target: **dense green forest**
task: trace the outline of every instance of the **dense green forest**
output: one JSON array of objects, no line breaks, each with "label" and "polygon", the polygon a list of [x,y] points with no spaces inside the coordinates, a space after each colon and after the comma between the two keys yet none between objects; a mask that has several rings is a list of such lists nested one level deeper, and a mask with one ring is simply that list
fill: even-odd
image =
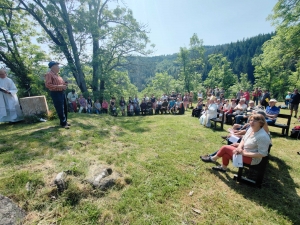
[{"label": "dense green forest", "polygon": [[[251,83],[254,84],[254,67],[251,61],[254,56],[262,53],[262,46],[266,40],[270,40],[274,33],[269,34],[260,34],[256,36],[232,43],[214,46],[204,46],[204,67],[198,72],[202,74],[202,82],[207,78],[209,72],[212,68],[208,61],[209,54],[221,54],[226,57],[231,64],[230,67],[234,74],[240,75],[242,73],[248,74],[248,78]],[[175,54],[149,57],[132,57],[128,58],[129,64],[125,68],[128,72],[130,80],[138,89],[140,91],[144,89],[149,81],[154,77],[156,73],[160,73],[167,72],[167,74],[177,79],[180,72],[180,65],[177,63],[178,53],[173,53]]]}]

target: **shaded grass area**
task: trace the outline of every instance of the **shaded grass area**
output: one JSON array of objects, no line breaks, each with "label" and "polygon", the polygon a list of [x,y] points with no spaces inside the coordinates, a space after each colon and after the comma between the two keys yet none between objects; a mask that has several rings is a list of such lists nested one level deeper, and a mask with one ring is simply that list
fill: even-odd
[{"label": "shaded grass area", "polygon": [[[59,129],[56,121],[34,124],[0,124],[0,129],[4,131],[0,139],[0,193],[11,198],[27,211],[26,224],[50,223],[67,224],[208,224],[300,224],[299,182],[300,158],[296,153],[299,148],[299,141],[277,135],[281,131],[275,127],[270,160],[262,189],[257,189],[236,183],[232,178],[238,169],[231,166],[226,174],[211,171],[212,164],[205,164],[199,160],[199,155],[213,152],[222,146],[220,135],[224,135],[226,131],[216,131],[200,126],[198,120],[190,116],[190,112],[182,116],[166,115],[131,117],[113,117],[102,115],[70,114],[71,130]],[[84,182],[92,165],[107,164],[125,178],[126,183],[115,187],[107,192],[96,190]],[[62,193],[58,193],[52,182],[58,172],[68,171],[68,189]],[[31,184],[31,192],[26,191],[25,186],[29,180]],[[197,209],[201,213],[196,213],[193,209]]]}]

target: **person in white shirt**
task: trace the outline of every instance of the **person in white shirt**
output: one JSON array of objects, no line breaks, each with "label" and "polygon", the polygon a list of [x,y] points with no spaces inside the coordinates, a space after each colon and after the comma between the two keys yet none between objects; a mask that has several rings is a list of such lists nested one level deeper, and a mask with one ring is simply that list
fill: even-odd
[{"label": "person in white shirt", "polygon": [[163,94],[163,96],[161,98],[162,101],[167,100],[168,100],[168,96],[165,94]]},{"label": "person in white shirt", "polygon": [[101,114],[101,102],[100,104],[99,100],[98,98],[94,104],[95,112],[97,114]]},{"label": "person in white shirt", "polygon": [[3,69],[1,69],[0,72],[0,122],[16,122],[20,121],[24,119],[23,114],[20,107],[17,95],[16,94],[18,90],[17,89],[14,83],[11,79],[7,77],[6,71]]},{"label": "person in white shirt", "polygon": [[76,94],[74,88],[72,91],[68,93],[67,97],[69,106],[69,111],[72,112],[77,112],[77,103],[78,95]]},{"label": "person in white shirt", "polygon": [[144,99],[147,103],[149,101],[149,97],[145,94],[144,97]]},{"label": "person in white shirt", "polygon": [[155,114],[159,114],[159,113],[161,110],[162,102],[160,98],[158,98],[158,100],[156,102]]},{"label": "person in white shirt", "polygon": [[198,99],[201,98],[202,99],[203,98],[203,94],[202,91],[199,90],[198,95],[197,93]]},{"label": "person in white shirt", "polygon": [[216,118],[217,116],[217,111],[218,107],[214,102],[214,96],[212,96],[209,101],[205,108],[205,113],[201,116],[199,120],[201,124],[207,127],[210,127],[211,125],[210,119]]},{"label": "person in white shirt", "polygon": [[238,155],[238,154],[242,155],[243,162],[248,164],[255,165],[259,164],[261,162],[262,158],[268,155],[268,150],[270,143],[270,138],[264,128],[266,121],[263,115],[256,114],[249,117],[249,121],[250,127],[239,144],[235,146],[229,145],[223,145],[215,156],[210,156],[206,158],[200,158],[205,162],[214,162],[220,158],[222,158],[222,162],[221,166],[216,166],[211,169],[223,172],[227,172],[227,167],[233,155]]},{"label": "person in white shirt", "polygon": [[234,109],[234,113],[232,114],[237,115],[243,114],[243,112],[247,110],[247,105],[245,103],[245,99],[243,98],[241,98],[239,102]]}]

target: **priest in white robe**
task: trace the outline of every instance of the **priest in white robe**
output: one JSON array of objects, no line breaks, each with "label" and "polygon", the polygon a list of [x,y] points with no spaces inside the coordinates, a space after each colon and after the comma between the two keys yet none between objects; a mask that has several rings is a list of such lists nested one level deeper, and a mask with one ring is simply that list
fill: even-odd
[{"label": "priest in white robe", "polygon": [[18,90],[17,89],[13,81],[9,78],[8,78],[5,70],[1,69],[0,72],[0,122],[15,122],[20,121],[24,119],[23,114],[20,107],[18,99],[16,94]]},{"label": "priest in white robe", "polygon": [[207,127],[211,127],[211,124],[210,119],[217,118],[217,111],[218,107],[215,103],[214,101],[215,97],[213,96],[212,96],[206,105],[205,111],[203,115],[199,118],[200,124],[201,124]]}]

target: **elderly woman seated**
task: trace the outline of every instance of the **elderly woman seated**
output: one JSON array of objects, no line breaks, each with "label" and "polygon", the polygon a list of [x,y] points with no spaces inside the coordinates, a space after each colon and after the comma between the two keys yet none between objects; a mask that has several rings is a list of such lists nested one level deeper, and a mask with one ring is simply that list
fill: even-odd
[{"label": "elderly woman seated", "polygon": [[[228,129],[229,133],[228,135],[222,136],[220,137],[222,138],[226,140],[227,140],[227,145],[231,145],[235,146],[236,144],[238,145],[250,127],[250,123],[247,123],[243,125],[238,124],[234,124],[233,127]],[[199,157],[204,161],[208,158],[216,155],[219,150],[218,150],[211,154],[207,154]],[[255,116],[255,114],[259,114],[264,116],[265,120],[266,119],[266,115],[264,111],[255,111],[255,110],[252,112]],[[270,135],[269,129],[267,123],[265,123],[263,127],[263,128],[268,135]],[[233,136],[235,136],[235,138],[229,138]],[[235,142],[231,142],[234,140],[235,140]],[[238,140],[236,139],[239,138]]]},{"label": "elderly woman seated", "polygon": [[237,147],[230,145],[226,145],[222,147],[215,156],[201,159],[205,162],[214,162],[220,158],[222,158],[222,165],[214,167],[212,169],[223,172],[226,172],[229,162],[232,158],[234,154],[241,154],[243,157],[243,162],[248,164],[255,165],[259,164],[261,162],[262,158],[268,155],[268,150],[270,142],[270,137],[264,129],[266,122],[265,117],[259,114],[256,114],[249,117],[250,127]]},{"label": "elderly woman seated", "polygon": [[218,106],[215,104],[214,100],[214,96],[212,96],[209,100],[207,105],[206,103],[205,111],[202,116],[201,116],[199,120],[201,124],[207,127],[210,127],[211,125],[210,119],[216,118],[217,116],[217,112]]}]

